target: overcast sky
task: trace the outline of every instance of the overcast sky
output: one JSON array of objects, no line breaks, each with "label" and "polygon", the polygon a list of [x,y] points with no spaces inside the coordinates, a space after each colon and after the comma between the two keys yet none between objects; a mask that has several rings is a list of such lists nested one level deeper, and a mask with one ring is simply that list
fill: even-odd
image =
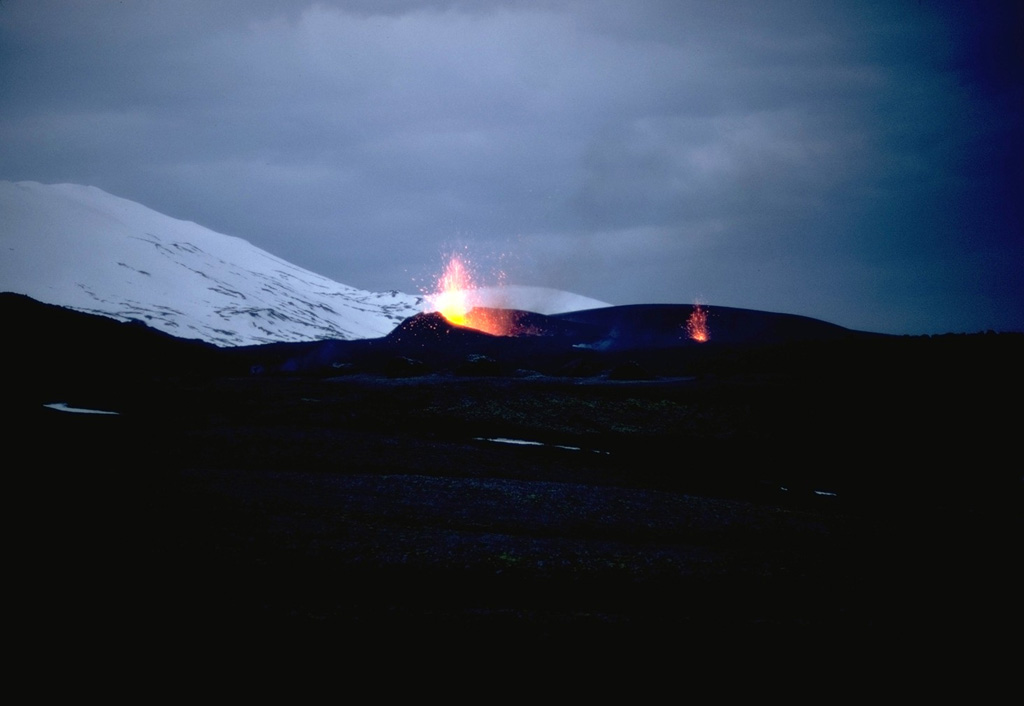
[{"label": "overcast sky", "polygon": [[802,314],[863,330],[909,334],[1024,329],[1024,69],[1021,3],[920,0],[785,1],[653,0],[452,1],[142,0],[1,0],[0,5],[0,179],[84,183],[252,243],[294,263],[359,289],[419,292],[440,273],[446,251],[465,249],[485,284],[502,268],[509,283],[561,288],[616,304],[695,302]]}]

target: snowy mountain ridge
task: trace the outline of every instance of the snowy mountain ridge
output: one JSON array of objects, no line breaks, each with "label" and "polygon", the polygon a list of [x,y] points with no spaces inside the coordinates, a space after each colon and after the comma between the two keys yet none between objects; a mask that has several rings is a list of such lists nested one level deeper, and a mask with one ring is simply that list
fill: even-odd
[{"label": "snowy mountain ridge", "polygon": [[[394,291],[370,292],[343,285],[275,257],[240,238],[224,235],[191,222],[178,220],[91,186],[0,181],[0,290],[27,295],[39,301],[125,321],[136,320],[176,337],[199,339],[223,347],[277,342],[371,338],[387,335],[398,323],[430,306],[423,297]],[[605,306],[601,302],[550,289],[546,298],[539,288],[523,288],[503,305],[514,308],[516,299],[548,299],[561,311]]]}]

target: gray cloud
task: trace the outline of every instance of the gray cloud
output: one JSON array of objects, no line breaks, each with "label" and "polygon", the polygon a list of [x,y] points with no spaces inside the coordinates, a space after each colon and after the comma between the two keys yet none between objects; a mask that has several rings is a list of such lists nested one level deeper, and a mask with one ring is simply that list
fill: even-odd
[{"label": "gray cloud", "polygon": [[481,261],[499,261],[511,281],[569,289],[617,303],[691,300],[812,315],[852,327],[901,333],[1024,328],[1022,219],[1021,56],[1008,28],[1017,18],[1001,4],[906,3],[588,2],[195,2],[74,3],[14,0],[0,4],[0,178],[83,182],[233,235],[344,283],[369,289],[417,289],[438,270],[445,249],[465,246]]}]

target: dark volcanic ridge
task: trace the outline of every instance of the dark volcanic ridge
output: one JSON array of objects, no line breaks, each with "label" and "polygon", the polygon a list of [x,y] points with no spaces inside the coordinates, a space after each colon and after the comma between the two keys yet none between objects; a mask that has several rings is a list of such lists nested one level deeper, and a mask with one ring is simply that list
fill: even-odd
[{"label": "dark volcanic ridge", "polygon": [[[604,351],[619,351],[652,348],[674,348],[704,345],[691,339],[686,326],[696,307],[691,305],[651,304],[608,307],[553,315],[545,315],[506,309],[517,333],[513,338],[540,338],[551,342]],[[816,340],[834,340],[858,334],[848,329],[808,317],[725,307],[702,307],[708,314],[708,326],[711,332],[710,342],[721,344],[769,344]],[[441,338],[453,335],[448,329],[466,329],[447,323],[438,313],[417,315],[405,320],[387,338],[397,340]]]},{"label": "dark volcanic ridge", "polygon": [[518,375],[533,373],[577,377],[624,374],[637,378],[696,374],[708,359],[783,346],[876,338],[881,335],[855,331],[807,317],[724,307],[706,307],[711,340],[700,343],[690,338],[687,325],[695,306],[662,304],[610,307],[548,316],[519,310],[489,310],[508,319],[516,335],[498,336],[450,323],[438,313],[421,313],[407,319],[384,338],[355,341],[330,341],[249,348],[247,352],[269,354],[262,360],[254,363],[258,372],[339,374],[361,372],[397,375],[422,374],[428,372],[455,372],[463,374]]},{"label": "dark volcanic ridge", "polygon": [[[125,323],[38,302],[20,294],[0,293],[0,313],[13,331],[26,332],[6,342],[1,361],[7,370],[46,374],[49,386],[97,386],[140,377],[293,375],[327,377],[363,374],[402,377],[436,374],[517,377],[540,375],[571,378],[644,380],[698,376],[782,374],[810,377],[822,375],[947,376],[955,369],[970,370],[973,376],[1003,369],[1024,334],[949,334],[942,336],[893,336],[853,330],[804,316],[704,305],[711,339],[700,343],[689,338],[687,325],[695,306],[662,304],[618,306],[553,315],[497,309],[513,323],[518,335],[498,336],[452,324],[437,313],[421,313],[404,320],[389,335],[374,339],[317,341],[220,348],[200,341],[176,338],[137,322]],[[988,340],[967,346],[964,340]]]}]

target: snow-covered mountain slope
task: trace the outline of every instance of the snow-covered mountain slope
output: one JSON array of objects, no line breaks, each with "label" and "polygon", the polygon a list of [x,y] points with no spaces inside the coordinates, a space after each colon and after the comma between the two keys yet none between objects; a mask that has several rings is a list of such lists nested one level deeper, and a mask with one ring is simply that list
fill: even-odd
[{"label": "snow-covered mountain slope", "polygon": [[422,297],[396,292],[374,293],[345,286],[281,260],[239,238],[219,234],[194,223],[178,220],[92,187],[68,184],[46,185],[30,182],[0,182],[0,290],[24,294],[43,302],[123,320],[138,320],[177,337],[196,338],[222,346],[332,338],[349,339],[384,336],[404,319],[422,310]]},{"label": "snow-covered mountain slope", "polygon": [[[90,186],[0,181],[0,290],[23,294],[40,301],[121,320],[137,320],[177,337],[199,339],[224,347],[279,342],[383,337],[406,318],[431,307],[424,297],[394,291],[375,293],[343,285],[275,257],[240,238],[220,234],[196,224],[172,218]],[[522,308],[544,314],[607,306],[601,302],[560,291],[527,286],[481,290],[477,305]]]}]

